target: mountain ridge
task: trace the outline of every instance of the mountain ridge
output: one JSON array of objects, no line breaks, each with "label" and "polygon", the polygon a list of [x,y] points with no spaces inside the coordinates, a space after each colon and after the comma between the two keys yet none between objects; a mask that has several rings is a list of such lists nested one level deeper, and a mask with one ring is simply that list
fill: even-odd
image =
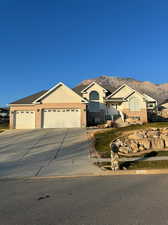
[{"label": "mountain ridge", "polygon": [[162,103],[166,99],[168,99],[168,83],[156,84],[149,81],[143,81],[137,80],[133,78],[129,77],[125,77],[112,76],[102,75],[96,78],[93,78],[85,80],[84,80],[76,87],[83,86],[91,84],[90,83],[95,81],[101,85],[112,87],[112,89],[116,89],[120,86],[124,84],[126,84],[136,90],[142,93],[146,93],[148,95],[152,97],[158,101],[158,103]]}]

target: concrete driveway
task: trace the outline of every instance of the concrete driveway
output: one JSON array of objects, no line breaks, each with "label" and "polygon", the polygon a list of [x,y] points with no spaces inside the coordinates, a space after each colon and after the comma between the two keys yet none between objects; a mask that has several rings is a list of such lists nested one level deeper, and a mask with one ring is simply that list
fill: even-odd
[{"label": "concrete driveway", "polygon": [[13,130],[4,132],[0,134],[0,177],[16,177],[39,176],[61,176],[68,175],[89,174],[93,174],[99,169],[95,166],[94,166],[90,160],[88,155],[90,146],[85,129],[41,129],[37,130]]}]

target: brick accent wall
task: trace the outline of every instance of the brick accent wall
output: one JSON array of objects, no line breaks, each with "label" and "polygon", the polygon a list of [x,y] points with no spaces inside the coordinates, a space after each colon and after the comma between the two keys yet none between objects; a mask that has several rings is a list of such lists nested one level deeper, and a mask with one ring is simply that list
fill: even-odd
[{"label": "brick accent wall", "polygon": [[44,109],[53,109],[62,108],[62,109],[66,108],[77,109],[77,108],[81,110],[81,127],[86,127],[86,104],[78,103],[46,103],[46,104],[28,105],[22,105],[11,106],[10,109],[10,128],[13,129],[15,128],[14,119],[14,112],[18,110],[36,111],[35,112],[35,127],[38,128],[42,128],[42,113]]}]

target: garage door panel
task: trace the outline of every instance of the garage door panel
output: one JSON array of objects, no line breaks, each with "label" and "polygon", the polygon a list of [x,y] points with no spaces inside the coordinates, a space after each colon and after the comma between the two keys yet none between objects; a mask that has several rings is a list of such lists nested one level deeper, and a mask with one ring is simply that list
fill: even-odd
[{"label": "garage door panel", "polygon": [[33,111],[17,111],[16,110],[14,120],[16,130],[17,129],[34,129],[35,127],[35,112]]},{"label": "garage door panel", "polygon": [[46,128],[71,128],[75,127],[79,128],[81,123],[80,122],[80,118],[81,114],[79,109],[47,109],[43,111],[43,127]]}]

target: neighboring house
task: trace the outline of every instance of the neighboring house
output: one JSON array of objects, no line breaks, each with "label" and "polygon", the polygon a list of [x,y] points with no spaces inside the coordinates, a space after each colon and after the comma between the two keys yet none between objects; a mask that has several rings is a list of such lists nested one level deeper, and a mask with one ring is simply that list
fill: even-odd
[{"label": "neighboring house", "polygon": [[7,108],[0,108],[0,121],[8,121],[9,119],[9,109]]},{"label": "neighboring house", "polygon": [[48,128],[60,128],[85,127],[88,125],[94,125],[103,123],[109,120],[114,120],[120,116],[123,122],[129,122],[133,121],[148,122],[148,114],[157,108],[157,101],[146,94],[138,92],[125,84],[115,90],[111,87],[102,85],[92,81],[90,84],[77,86],[72,90],[63,83],[59,83],[49,90],[40,92],[14,102],[10,104],[10,127],[18,129]]},{"label": "neighboring house", "polygon": [[165,99],[159,106],[158,108],[159,112],[158,110],[158,115],[162,121],[163,118],[164,119],[168,119],[168,99]]},{"label": "neighboring house", "polygon": [[80,128],[82,127],[86,127],[86,105],[87,101],[80,96],[71,89],[64,84],[60,82],[49,90],[40,92],[14,102],[10,103],[10,128],[22,129],[45,128],[65,128],[76,127]]}]

